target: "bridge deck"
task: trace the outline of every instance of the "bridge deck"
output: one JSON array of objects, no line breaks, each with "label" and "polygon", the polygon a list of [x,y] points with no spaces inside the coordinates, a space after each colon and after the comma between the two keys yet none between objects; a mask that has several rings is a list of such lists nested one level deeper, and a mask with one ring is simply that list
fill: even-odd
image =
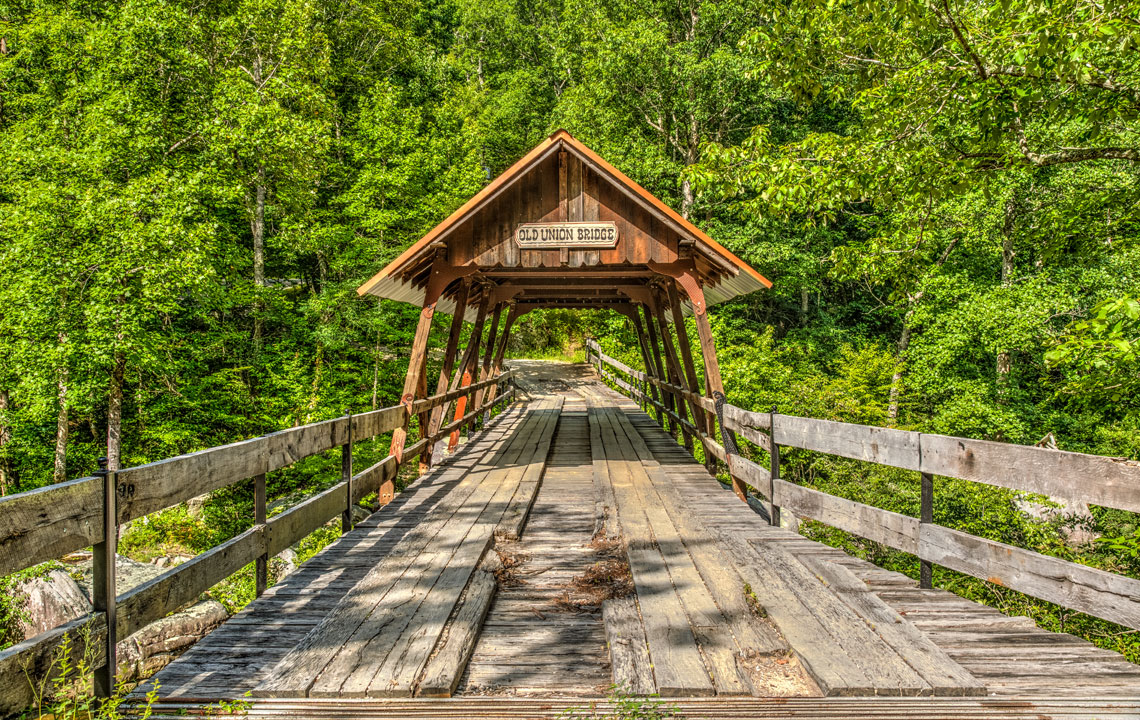
[{"label": "bridge deck", "polygon": [[602,696],[613,681],[638,692],[685,696],[820,697],[842,695],[1133,698],[1140,694],[1140,667],[1075,637],[1043,631],[1026,618],[1014,618],[940,590],[920,590],[912,580],[768,524],[714,479],[632,402],[595,382],[586,367],[520,364],[533,400],[515,405],[445,464],[422,477],[388,506],[294,572],[156,676],[163,701],[213,700],[242,697],[321,698],[471,695]]}]

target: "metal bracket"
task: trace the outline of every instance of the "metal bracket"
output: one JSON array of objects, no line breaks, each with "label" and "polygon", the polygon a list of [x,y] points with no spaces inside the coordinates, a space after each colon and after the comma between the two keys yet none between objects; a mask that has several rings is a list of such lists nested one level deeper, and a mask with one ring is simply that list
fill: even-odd
[{"label": "metal bracket", "polygon": [[726,397],[721,391],[713,391],[713,398],[716,410],[717,419],[720,425],[723,444],[726,455],[740,455],[739,450],[735,442],[734,434],[726,425],[724,419],[724,406],[726,403]]}]

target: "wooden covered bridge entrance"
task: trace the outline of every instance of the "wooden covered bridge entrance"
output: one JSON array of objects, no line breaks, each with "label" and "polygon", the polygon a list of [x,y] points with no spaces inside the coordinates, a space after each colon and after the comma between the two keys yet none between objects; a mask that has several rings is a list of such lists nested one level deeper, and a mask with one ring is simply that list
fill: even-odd
[{"label": "wooden covered bridge entrance", "polygon": [[[915,717],[1140,717],[1140,669],[1117,654],[930,587],[931,562],[1133,628],[1140,628],[1140,582],[943,528],[933,522],[934,476],[949,476],[1140,512],[1140,466],[1107,458],[747,411],[725,403],[707,306],[769,285],[765,279],[563,131],[553,135],[361,288],[361,292],[418,304],[421,309],[401,404],[0,500],[0,572],[9,572],[95,542],[97,612],[0,654],[0,710],[10,711],[28,700],[16,672],[43,677],[64,633],[90,631],[103,689],[116,662],[116,644],[250,562],[257,561],[258,599],[156,675],[135,696],[156,688],[158,714],[193,712],[199,704],[250,697],[245,713],[322,717],[555,716],[588,703],[602,713],[611,683],[634,695],[661,694],[689,717]],[[251,530],[143,585],[116,593],[113,554],[118,525],[209,490],[253,478],[257,515]],[[504,360],[511,329],[521,314],[538,307],[610,308],[630,318],[644,370],[630,367],[589,343],[589,365]],[[828,453],[912,470],[924,498],[921,518],[906,517],[781,480],[780,447]],[[274,517],[265,515],[264,473],[338,447],[344,460],[340,483]],[[809,540],[785,526],[797,518],[817,520],[921,557],[925,564],[921,583]],[[343,537],[280,582],[266,588],[266,560],[335,516],[342,517]],[[361,472],[352,467],[352,444],[391,432],[391,455]],[[428,338],[436,310],[452,315],[441,370],[427,377]],[[382,508],[354,526],[350,510],[374,491]],[[395,494],[398,469],[418,456],[423,473]],[[682,318],[694,314],[701,354],[694,358]],[[465,320],[473,323],[460,353]]]}]

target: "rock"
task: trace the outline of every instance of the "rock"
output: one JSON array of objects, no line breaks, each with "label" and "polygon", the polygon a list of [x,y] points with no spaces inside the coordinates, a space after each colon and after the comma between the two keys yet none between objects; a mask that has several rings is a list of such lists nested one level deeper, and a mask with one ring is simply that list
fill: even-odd
[{"label": "rock", "polygon": [[210,493],[205,494],[194,497],[187,501],[187,508],[190,515],[194,517],[200,516],[205,505],[209,499]]},{"label": "rock", "polygon": [[55,569],[38,578],[26,580],[18,585],[15,592],[23,596],[24,612],[18,619],[18,625],[25,638],[29,638],[87,614],[92,609],[89,597],[66,570]]},{"label": "rock", "polygon": [[218,601],[206,600],[179,612],[155,621],[118,644],[118,671],[125,681],[134,681],[154,674],[207,634],[223,623],[228,617],[226,610]]},{"label": "rock", "polygon": [[272,559],[274,574],[278,582],[296,570],[298,566],[297,559],[297,554],[293,548],[287,548],[277,555]]},{"label": "rock", "polygon": [[354,525],[366,519],[372,515],[372,511],[358,505],[354,505],[352,508],[352,519]]},{"label": "rock", "polygon": [[[207,599],[153,622],[121,642],[118,647],[119,671],[125,681],[132,681],[148,676],[164,666],[227,619],[228,613],[219,602]],[[52,570],[40,578],[25,581],[18,586],[17,592],[23,594],[26,617],[20,621],[26,639],[93,612],[90,596],[92,566],[89,556],[74,568],[80,579],[63,570]],[[140,563],[118,555],[116,562],[118,595],[161,575],[165,570],[152,564]],[[181,556],[171,556],[166,562],[176,564]]]}]

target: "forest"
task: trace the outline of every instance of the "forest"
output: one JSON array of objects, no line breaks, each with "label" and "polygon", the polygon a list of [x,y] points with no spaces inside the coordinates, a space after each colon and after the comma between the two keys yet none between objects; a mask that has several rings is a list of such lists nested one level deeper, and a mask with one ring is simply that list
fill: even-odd
[{"label": "forest", "polygon": [[[774,287],[710,310],[729,400],[752,409],[1140,459],[1140,3],[1135,0],[825,2],[821,0],[419,0],[0,0],[0,495],[89,475],[104,455],[113,470],[398,401],[418,311],[410,306],[356,297],[357,287],[550,133],[563,127],[770,279]],[[1012,492],[947,481],[934,509],[937,522],[1140,579],[1140,518],[1095,506],[1086,514],[1035,519]],[[543,311],[523,318],[507,355],[581,360],[582,338],[596,336],[608,352],[636,365],[633,335],[622,317],[603,312]],[[791,453],[786,473],[798,483],[917,516],[918,479],[833,458]],[[1140,659],[1140,636],[1128,630],[940,569],[936,584]],[[173,543],[198,552],[237,532],[244,496],[220,492],[202,521],[177,513],[124,540],[124,548]],[[918,560],[819,525],[803,532],[914,576]],[[302,468],[271,479],[276,496],[312,488],[322,468]],[[431,346],[442,347],[447,324],[437,322]]]}]

